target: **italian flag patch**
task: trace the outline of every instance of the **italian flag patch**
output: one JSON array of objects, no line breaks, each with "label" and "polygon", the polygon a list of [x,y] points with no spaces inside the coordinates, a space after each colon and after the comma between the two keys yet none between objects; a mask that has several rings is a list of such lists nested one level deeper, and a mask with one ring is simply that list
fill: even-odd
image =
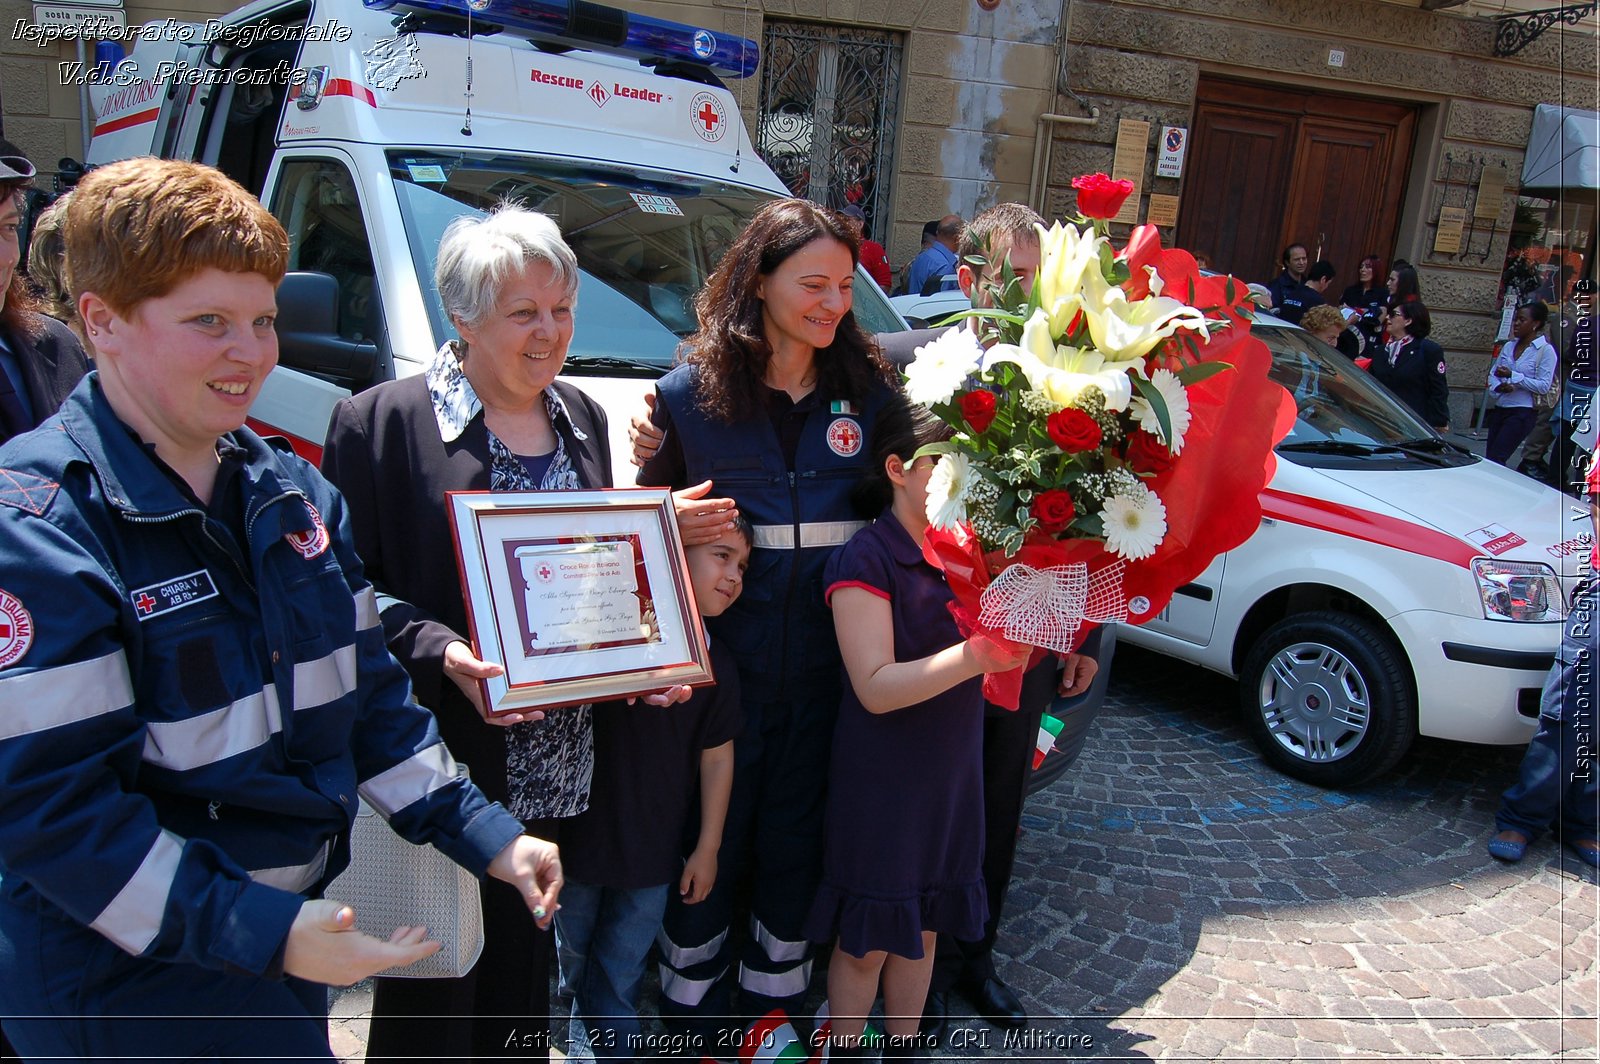
[{"label": "italian flag patch", "polygon": [[859,413],[857,406],[851,402],[846,400],[838,400],[830,402],[830,413],[834,415],[855,415]]}]

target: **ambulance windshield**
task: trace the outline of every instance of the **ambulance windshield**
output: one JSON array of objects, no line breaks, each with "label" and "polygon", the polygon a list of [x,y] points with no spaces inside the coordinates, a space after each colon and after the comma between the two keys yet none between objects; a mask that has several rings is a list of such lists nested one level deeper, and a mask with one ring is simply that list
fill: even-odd
[{"label": "ambulance windshield", "polygon": [[[418,276],[427,287],[428,309],[436,346],[453,335],[431,282],[439,240],[446,226],[458,216],[485,212],[503,200],[513,200],[554,217],[576,256],[581,273],[576,330],[571,353],[575,360],[602,359],[638,364],[641,372],[657,373],[670,366],[679,341],[697,328],[692,302],[727,248],[771,193],[705,178],[528,156],[395,151],[388,158]],[[864,327],[877,331],[905,328],[877,292],[858,298],[857,313]]]}]

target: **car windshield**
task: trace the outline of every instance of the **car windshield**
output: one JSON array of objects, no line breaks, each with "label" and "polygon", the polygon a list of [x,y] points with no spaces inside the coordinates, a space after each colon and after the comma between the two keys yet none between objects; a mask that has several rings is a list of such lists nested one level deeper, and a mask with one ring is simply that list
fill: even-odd
[{"label": "car windshield", "polygon": [[[692,302],[723,254],[771,192],[697,177],[517,155],[390,151],[389,164],[418,278],[423,281],[435,346],[454,336],[432,282],[440,237],[451,221],[464,215],[481,215],[503,200],[515,200],[556,219],[581,268],[577,324],[568,368],[581,371],[586,363],[610,373],[632,369],[654,375],[669,367],[680,340],[698,328]],[[864,274],[858,272],[854,311],[863,328],[870,332],[903,330],[906,326]]]},{"label": "car windshield", "polygon": [[1376,456],[1401,462],[1414,461],[1426,464],[1458,464],[1476,459],[1439,436],[1404,404],[1346,356],[1300,329],[1281,325],[1259,323],[1250,330],[1270,348],[1273,358],[1269,376],[1291,394],[1298,414],[1292,430],[1278,446],[1280,455],[1308,465]]}]

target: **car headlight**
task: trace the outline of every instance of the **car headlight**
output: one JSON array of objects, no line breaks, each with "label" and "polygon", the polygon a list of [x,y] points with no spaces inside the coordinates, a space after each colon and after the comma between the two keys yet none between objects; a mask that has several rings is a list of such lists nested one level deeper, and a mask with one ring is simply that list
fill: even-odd
[{"label": "car headlight", "polygon": [[1509,561],[1493,559],[1475,559],[1472,564],[1486,618],[1538,622],[1563,620],[1565,614],[1564,599],[1556,573],[1550,566],[1541,563]]}]

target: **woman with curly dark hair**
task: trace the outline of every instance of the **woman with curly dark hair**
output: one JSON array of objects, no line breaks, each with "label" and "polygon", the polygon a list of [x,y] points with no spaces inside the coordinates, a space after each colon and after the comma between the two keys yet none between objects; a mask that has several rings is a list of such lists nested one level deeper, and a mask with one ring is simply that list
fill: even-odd
[{"label": "woman with curly dark hair", "polygon": [[[754,547],[741,598],[709,625],[712,638],[724,640],[738,662],[746,729],[736,746],[737,766],[720,861],[723,870],[710,897],[695,906],[669,905],[663,940],[663,1018],[679,1033],[715,1037],[719,1022],[735,1015],[760,1016],[777,1006],[794,1012],[807,992],[811,950],[802,929],[820,874],[822,817],[831,739],[841,694],[840,657],[823,594],[823,566],[862,524],[850,495],[870,470],[874,419],[895,391],[890,369],[851,312],[858,253],[856,231],[842,214],[792,198],[763,206],[730,249],[695,303],[702,328],[685,343],[685,363],[660,380],[652,419],[662,433],[660,449],[643,463],[638,483],[682,488],[711,481],[713,494],[730,497],[754,526]],[[736,967],[729,935],[732,894],[744,875],[751,876],[751,933]],[[743,992],[739,1010],[730,1004],[734,968]]]}]

